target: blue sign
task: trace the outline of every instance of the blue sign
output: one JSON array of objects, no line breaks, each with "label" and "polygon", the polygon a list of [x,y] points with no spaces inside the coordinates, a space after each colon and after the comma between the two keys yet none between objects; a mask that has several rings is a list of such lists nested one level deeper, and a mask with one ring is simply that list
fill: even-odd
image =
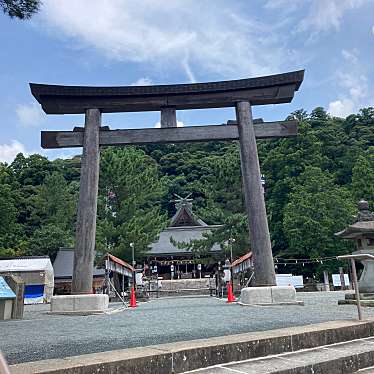
[{"label": "blue sign", "polygon": [[15,298],[16,296],[15,294],[6,282],[2,276],[0,276],[0,299],[6,299]]}]

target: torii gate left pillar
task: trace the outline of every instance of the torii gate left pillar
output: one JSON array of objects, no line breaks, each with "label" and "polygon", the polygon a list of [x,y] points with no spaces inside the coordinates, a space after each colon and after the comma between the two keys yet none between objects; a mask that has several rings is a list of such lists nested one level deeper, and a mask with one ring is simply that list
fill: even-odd
[{"label": "torii gate left pillar", "polygon": [[[243,183],[249,225],[251,248],[254,258],[256,288],[251,288],[242,294],[242,301],[249,304],[264,303],[274,303],[273,296],[283,302],[293,302],[295,297],[286,290],[272,290],[275,284],[275,273],[265,206],[261,185],[261,179],[256,142],[256,138],[265,138],[295,136],[297,127],[296,123],[292,121],[265,123],[253,123],[251,105],[273,104],[290,102],[303,80],[304,71],[300,71],[271,76],[233,81],[204,83],[187,85],[128,87],[83,87],[55,86],[31,84],[32,93],[41,104],[47,114],[85,113],[86,117],[84,129],[78,128],[73,131],[42,131],[42,144],[44,148],[83,147],[83,152],[78,210],[72,293],[86,296],[91,292],[96,226],[96,213],[99,172],[99,146],[157,143],[171,143],[218,140],[239,140]],[[152,111],[161,110],[161,129],[118,130],[100,129],[102,112]],[[176,110],[184,109],[215,108],[218,107],[236,107],[237,122],[225,125],[176,128]]]},{"label": "torii gate left pillar", "polygon": [[81,166],[79,197],[77,215],[77,221],[75,245],[72,284],[71,290],[72,294],[89,294],[92,292],[93,270],[95,250],[96,227],[97,205],[99,174],[99,161],[100,157],[99,142],[99,137],[101,122],[101,114],[99,109],[87,109],[85,115],[85,119],[83,151]]}]

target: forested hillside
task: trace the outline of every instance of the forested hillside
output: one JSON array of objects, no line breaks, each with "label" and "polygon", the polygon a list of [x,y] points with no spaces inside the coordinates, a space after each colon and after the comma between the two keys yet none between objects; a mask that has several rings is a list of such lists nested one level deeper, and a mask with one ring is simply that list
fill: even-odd
[{"label": "forested hillside", "polygon": [[[367,108],[344,119],[331,117],[321,108],[317,108],[309,114],[302,110],[293,113],[289,116],[300,121],[298,138],[262,141],[258,142],[261,168],[266,180],[266,201],[274,254],[283,258],[319,258],[345,253],[352,248],[350,244],[335,238],[333,234],[352,221],[359,198],[366,198],[374,209],[374,108]],[[246,218],[244,214],[238,146],[236,142],[214,142],[202,144],[164,145],[140,147],[109,148],[102,150],[99,193],[97,243],[98,252],[108,250],[126,259],[130,258],[129,243],[134,241],[138,256],[148,250],[147,246],[155,239],[173,213],[174,205],[172,201],[175,193],[182,195],[193,194],[195,212],[208,223],[225,225],[211,236],[190,246],[193,251],[204,253],[212,242],[226,243],[229,238],[234,238],[234,253],[239,256],[249,249]],[[40,155],[25,156],[20,153],[10,165],[0,164],[0,256],[35,255],[50,255],[53,259],[59,246],[74,246],[74,226],[79,184],[80,157],[65,160],[59,159],[51,161]],[[337,267],[335,260],[303,266],[294,264],[283,270],[318,274],[325,267]]]}]

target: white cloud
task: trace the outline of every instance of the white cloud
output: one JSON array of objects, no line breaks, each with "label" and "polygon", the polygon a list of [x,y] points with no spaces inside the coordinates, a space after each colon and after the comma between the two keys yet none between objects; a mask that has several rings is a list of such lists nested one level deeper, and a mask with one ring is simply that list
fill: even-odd
[{"label": "white cloud", "polygon": [[13,140],[11,144],[0,144],[0,162],[2,162],[11,163],[14,159],[17,154],[20,153],[26,154],[26,151],[24,145],[19,142],[15,140]]},{"label": "white cloud", "polygon": [[269,0],[264,4],[264,8],[268,10],[274,10],[278,12],[281,11],[286,13],[290,13],[296,10],[300,4],[299,2],[292,0]]},{"label": "white cloud", "polygon": [[348,89],[348,91],[352,99],[357,100],[364,98],[368,95],[368,91],[367,80],[366,76],[363,74],[358,74],[354,71],[347,72],[342,72],[338,73],[338,78],[340,82],[341,87]]},{"label": "white cloud", "polygon": [[345,60],[352,63],[353,64],[357,64],[358,62],[358,53],[359,53],[357,49],[355,49],[351,51],[344,49],[342,51],[342,55]]},{"label": "white cloud", "polygon": [[351,50],[342,50],[343,61],[342,68],[336,72],[335,77],[337,82],[342,91],[342,97],[329,103],[328,111],[331,115],[339,117],[345,117],[348,115],[369,104],[367,100],[370,96],[370,92],[366,75],[361,64],[360,65],[359,52],[355,49]]},{"label": "white cloud", "polygon": [[144,0],[135,2],[130,0],[113,0],[105,2],[101,0],[77,0],[70,2],[50,0],[45,0],[39,19],[53,31],[66,36],[76,44],[90,48],[96,48],[109,58],[124,61],[143,62],[167,69],[181,69],[190,81],[196,80],[193,72],[198,70],[202,74],[210,73],[225,77],[253,76],[279,72],[282,68],[282,64],[288,63],[288,51],[284,49],[283,44],[278,33],[274,32],[273,25],[260,22],[254,17],[242,17],[237,4],[220,0],[216,0],[213,7],[211,2],[199,1],[175,0],[168,2],[166,7],[164,0]]},{"label": "white cloud", "polygon": [[196,79],[194,73],[193,73],[190,65],[187,58],[186,58],[182,61],[182,65],[188,78],[191,84],[196,82]]},{"label": "white cloud", "polygon": [[353,101],[350,99],[341,99],[343,100],[339,100],[329,103],[328,111],[332,116],[344,118],[353,113],[355,105]]},{"label": "white cloud", "polygon": [[20,123],[24,126],[27,127],[40,126],[45,120],[45,115],[42,110],[39,104],[35,103],[31,103],[33,104],[24,105],[26,104],[21,104],[16,107],[16,113]]},{"label": "white cloud", "polygon": [[143,78],[140,78],[136,81],[131,84],[131,86],[148,86],[153,84],[152,80],[150,78],[146,77],[141,77]]},{"label": "white cloud", "polygon": [[345,13],[350,10],[358,8],[364,4],[365,0],[313,0],[311,4],[308,14],[300,23],[298,28],[301,31],[313,30],[317,32],[322,31],[327,31],[333,28],[338,31]]},{"label": "white cloud", "polygon": [[[180,121],[177,121],[177,127],[184,127],[184,123]],[[161,123],[159,122],[157,122],[154,127],[157,128],[161,128]]]}]

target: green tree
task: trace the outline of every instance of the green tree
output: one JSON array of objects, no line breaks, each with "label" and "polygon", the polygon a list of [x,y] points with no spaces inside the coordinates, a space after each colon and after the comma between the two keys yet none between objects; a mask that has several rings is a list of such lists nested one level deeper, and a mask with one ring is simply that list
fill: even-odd
[{"label": "green tree", "polygon": [[0,6],[5,14],[12,18],[17,18],[23,20],[31,18],[34,14],[38,12],[40,8],[41,2],[40,0],[0,0]]},{"label": "green tree", "polygon": [[[248,225],[244,207],[244,197],[242,194],[241,185],[240,156],[237,142],[221,143],[221,151],[217,154],[207,156],[204,167],[204,174],[194,183],[196,191],[200,191],[204,204],[197,209],[197,214],[205,221],[210,224],[219,224],[223,226],[203,234],[203,238],[198,240],[193,240],[187,243],[177,243],[179,247],[191,250],[194,254],[208,257],[211,255],[210,250],[215,243],[220,244],[227,257],[232,249],[234,258],[247,252],[250,248],[249,244]],[[235,239],[234,243],[229,239]]]},{"label": "green tree", "polygon": [[[19,243],[22,238],[22,226],[17,223],[17,219],[18,213],[15,202],[17,194],[13,192],[11,186],[6,184],[0,184],[0,250],[5,255],[6,253],[14,255],[16,253],[20,252],[18,246]],[[5,254],[5,249],[7,251]]]},{"label": "green tree", "polygon": [[352,183],[351,185],[353,196],[356,202],[362,199],[366,199],[369,203],[372,208],[374,205],[374,163],[370,161],[369,157],[359,156],[355,165],[352,171]]},{"label": "green tree", "polygon": [[[266,192],[265,197],[274,254],[289,248],[286,236],[285,238],[282,222],[283,222],[285,207],[289,201],[290,193],[294,185],[294,181],[305,169],[308,166],[322,167],[327,157],[323,155],[323,143],[314,133],[319,130],[314,130],[308,120],[304,120],[303,122],[299,122],[298,131],[298,136],[294,138],[260,141],[258,145],[261,170],[265,177],[266,185]],[[301,116],[305,119],[305,112]],[[320,129],[324,127],[316,127]]]},{"label": "green tree", "polygon": [[70,193],[67,183],[62,174],[58,172],[54,172],[45,178],[44,183],[37,188],[37,192],[32,201],[32,208],[28,222],[34,229],[30,234],[27,252],[28,255],[49,255],[53,261],[59,248],[73,244],[76,203],[76,195]]},{"label": "green tree", "polygon": [[127,260],[131,260],[131,252],[130,243],[134,243],[137,257],[147,252],[149,245],[157,239],[159,233],[166,224],[167,216],[161,212],[160,203],[167,190],[167,179],[161,176],[156,162],[141,150],[134,147],[127,147],[123,148],[109,148],[104,150],[101,157],[100,192],[97,248],[102,251],[108,250]]},{"label": "green tree", "polygon": [[51,259],[52,263],[53,262],[60,247],[72,246],[73,242],[71,232],[66,231],[60,226],[55,224],[49,223],[34,231],[34,232],[28,243],[26,254],[29,255],[38,255],[36,256],[48,255]]},{"label": "green tree", "polygon": [[63,230],[71,232],[72,231],[75,218],[76,204],[75,202],[77,197],[75,194],[70,192],[66,181],[62,174],[58,172],[54,172],[46,177],[44,182],[39,189],[35,200],[33,218],[40,221],[40,225],[52,224],[59,227]]},{"label": "green tree", "polygon": [[296,179],[295,184],[290,195],[289,202],[285,208],[283,223],[284,231],[290,247],[280,253],[281,257],[316,259],[317,258],[327,256],[334,256],[346,253],[351,250],[351,245],[334,237],[334,233],[343,229],[346,225],[352,221],[352,216],[355,211],[355,207],[351,200],[348,190],[335,184],[333,176],[319,168],[313,167],[307,167],[303,173]]}]

